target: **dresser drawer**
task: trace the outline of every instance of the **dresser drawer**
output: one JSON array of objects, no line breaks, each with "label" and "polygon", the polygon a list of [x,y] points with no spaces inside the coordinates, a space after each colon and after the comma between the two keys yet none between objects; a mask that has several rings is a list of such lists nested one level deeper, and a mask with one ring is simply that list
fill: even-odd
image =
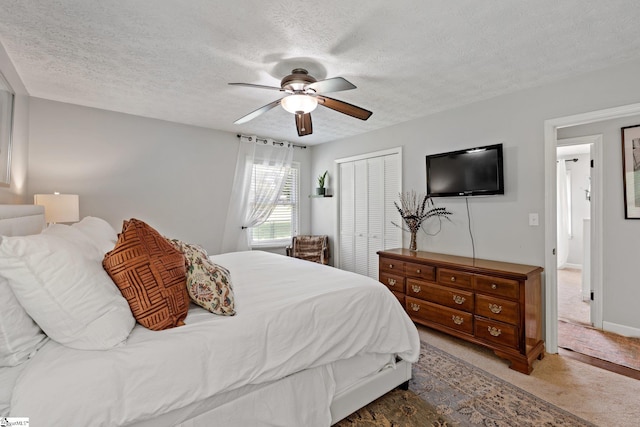
[{"label": "dresser drawer", "polygon": [[442,286],[432,283],[424,282],[411,279],[407,279],[406,288],[406,294],[409,296],[454,308],[459,310],[473,312],[474,302],[473,293],[453,288]]},{"label": "dresser drawer", "polygon": [[380,272],[384,271],[400,275],[404,275],[404,262],[395,259],[389,258],[379,257],[379,270]]},{"label": "dresser drawer", "polygon": [[384,271],[379,271],[379,281],[385,285],[391,290],[396,292],[403,293],[405,292],[405,280],[403,276],[386,272]]},{"label": "dresser drawer", "polygon": [[514,299],[518,299],[519,295],[519,281],[489,276],[476,275],[475,278],[475,288],[477,292],[485,293]]},{"label": "dresser drawer", "polygon": [[478,294],[476,296],[476,314],[488,318],[515,325],[519,324],[519,314],[518,303],[516,302]]},{"label": "dresser drawer", "polygon": [[518,328],[515,326],[478,317],[475,317],[475,336],[485,341],[500,345],[514,348],[518,348]]},{"label": "dresser drawer", "polygon": [[427,265],[414,263],[405,263],[405,276],[409,277],[426,280],[435,280],[435,267]]},{"label": "dresser drawer", "polygon": [[414,319],[430,321],[447,327],[453,329],[469,334],[473,334],[473,315],[463,311],[452,309],[407,296],[405,299],[406,310],[410,317]]},{"label": "dresser drawer", "polygon": [[465,288],[472,289],[472,274],[447,269],[440,268],[438,271],[438,283],[447,286],[452,286]]},{"label": "dresser drawer", "polygon": [[398,300],[403,307],[405,307],[405,295],[406,294],[393,291],[392,292],[394,295]]}]

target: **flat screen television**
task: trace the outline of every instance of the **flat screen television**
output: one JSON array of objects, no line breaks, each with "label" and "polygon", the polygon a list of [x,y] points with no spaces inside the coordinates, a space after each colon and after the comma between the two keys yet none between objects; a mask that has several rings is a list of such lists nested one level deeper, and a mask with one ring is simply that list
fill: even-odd
[{"label": "flat screen television", "polygon": [[426,156],[426,168],[427,194],[431,197],[480,196],[504,194],[503,155],[502,144],[492,145],[450,152]]}]

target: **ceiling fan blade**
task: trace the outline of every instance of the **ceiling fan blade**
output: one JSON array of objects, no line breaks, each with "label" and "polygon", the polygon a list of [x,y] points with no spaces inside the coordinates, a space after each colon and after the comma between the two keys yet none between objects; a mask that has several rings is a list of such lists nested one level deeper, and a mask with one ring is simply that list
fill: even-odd
[{"label": "ceiling fan blade", "polygon": [[372,112],[357,106],[348,103],[324,96],[318,95],[317,97],[319,104],[344,114],[363,120],[367,120],[372,114]]},{"label": "ceiling fan blade", "polygon": [[228,83],[229,85],[240,86],[250,87],[264,89],[275,90],[280,91],[284,91],[282,88],[270,86],[261,85],[246,83]]},{"label": "ceiling fan blade", "polygon": [[334,92],[354,89],[357,87],[345,79],[341,77],[335,77],[337,78],[332,78],[315,82],[310,84],[305,87],[308,89],[313,89],[317,93],[321,93]]},{"label": "ceiling fan blade", "polygon": [[234,124],[242,124],[247,122],[253,119],[275,107],[279,105],[281,100],[279,99],[272,102],[246,115],[235,121]]},{"label": "ceiling fan blade", "polygon": [[303,114],[299,113],[295,113],[295,119],[298,135],[301,137],[307,135],[312,134],[312,122],[310,113]]}]

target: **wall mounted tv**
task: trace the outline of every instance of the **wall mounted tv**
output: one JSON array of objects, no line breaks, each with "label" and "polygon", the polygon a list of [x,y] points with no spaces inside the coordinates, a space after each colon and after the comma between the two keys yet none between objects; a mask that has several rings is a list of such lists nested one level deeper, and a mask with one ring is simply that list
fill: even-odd
[{"label": "wall mounted tv", "polygon": [[450,152],[426,156],[426,166],[427,194],[431,197],[478,196],[504,194],[503,155],[502,144],[492,145]]}]

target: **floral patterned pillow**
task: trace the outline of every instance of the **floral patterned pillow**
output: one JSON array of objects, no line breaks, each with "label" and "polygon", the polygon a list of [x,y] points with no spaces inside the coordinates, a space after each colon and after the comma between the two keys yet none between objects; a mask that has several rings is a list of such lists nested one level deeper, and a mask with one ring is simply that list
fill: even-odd
[{"label": "floral patterned pillow", "polygon": [[186,271],[186,282],[187,290],[191,300],[198,305],[215,314],[232,316],[236,314],[235,309],[235,300],[229,270],[211,261],[206,251],[201,247],[174,239],[167,239],[177,250],[184,254]]}]

